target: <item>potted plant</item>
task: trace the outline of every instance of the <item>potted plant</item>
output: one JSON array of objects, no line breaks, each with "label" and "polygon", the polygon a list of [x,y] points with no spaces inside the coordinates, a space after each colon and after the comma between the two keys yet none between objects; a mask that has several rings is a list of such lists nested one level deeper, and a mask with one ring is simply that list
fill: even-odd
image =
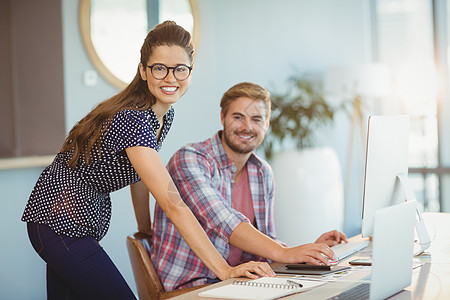
[{"label": "potted plant", "polygon": [[315,136],[319,128],[332,124],[335,114],[342,106],[335,107],[326,102],[320,81],[310,75],[291,76],[288,80],[287,91],[283,93],[271,92],[272,108],[271,122],[262,147],[266,157],[271,163],[274,173],[276,184],[276,197],[274,210],[279,238],[292,246],[312,242],[324,232],[335,229],[342,230],[344,217],[343,183],[339,160],[334,148],[317,146]]},{"label": "potted plant", "polygon": [[271,116],[270,126],[262,146],[265,155],[268,160],[272,159],[274,152],[274,147],[283,148],[283,143],[288,139],[298,150],[315,146],[315,137],[316,130],[323,126],[331,124],[335,113],[341,107],[334,107],[326,102],[322,88],[321,82],[309,75],[301,75],[299,76],[293,76],[288,79],[288,90],[283,93],[277,93],[271,92],[272,111]]}]

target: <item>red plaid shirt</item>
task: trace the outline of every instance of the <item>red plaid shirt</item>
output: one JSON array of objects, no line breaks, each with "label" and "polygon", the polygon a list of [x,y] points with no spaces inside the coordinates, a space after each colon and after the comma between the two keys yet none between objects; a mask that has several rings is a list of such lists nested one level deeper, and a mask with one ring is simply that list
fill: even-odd
[{"label": "red plaid shirt", "polygon": [[[221,131],[204,142],[187,145],[176,152],[169,162],[167,168],[183,199],[192,211],[210,239],[222,256],[227,259],[229,252],[229,238],[234,229],[242,222],[249,221],[244,215],[232,208],[232,186],[235,175],[236,168],[225,152],[220,139]],[[205,284],[207,279],[217,278],[191,250],[158,204],[155,205],[153,247],[151,251],[151,259],[165,289],[169,290]],[[247,162],[249,181],[257,227],[261,232],[278,241],[275,234],[273,211],[274,187],[273,173],[267,162],[252,154]],[[241,258],[241,262],[254,261],[263,261],[267,259],[244,252]]]}]

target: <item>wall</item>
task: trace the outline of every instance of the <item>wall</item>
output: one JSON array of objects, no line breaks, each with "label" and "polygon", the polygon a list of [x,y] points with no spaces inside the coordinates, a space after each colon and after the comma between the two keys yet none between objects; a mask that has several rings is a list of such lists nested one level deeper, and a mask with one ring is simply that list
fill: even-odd
[{"label": "wall", "polygon": [[[336,1],[332,0],[283,0],[279,1],[261,0],[235,0],[221,1],[199,0],[202,35],[191,86],[188,92],[176,106],[176,120],[161,152],[162,159],[166,162],[176,149],[188,142],[206,139],[220,127],[218,102],[221,96],[231,85],[241,81],[252,81],[267,87],[280,86],[295,70],[320,72],[331,65],[357,63],[365,61],[368,51],[364,34],[365,18],[365,1],[355,0]],[[0,234],[3,238],[0,259],[0,299],[45,299],[45,266],[31,247],[26,234],[25,225],[19,221],[27,198],[42,168],[30,168],[0,171],[0,192],[4,205],[0,213]],[[83,50],[77,22],[78,1],[63,0],[63,29],[66,132],[99,101],[117,92],[100,78],[97,87],[87,87],[82,84],[83,71],[94,69]],[[133,289],[135,288],[125,244],[125,236],[136,229],[128,188],[112,194],[113,212],[111,227],[102,244]],[[348,128],[348,120],[340,116],[334,129],[324,133],[322,139],[337,150],[341,161],[345,161],[345,151]],[[356,233],[358,224],[351,224],[345,231],[351,234]],[[356,208],[347,214],[347,218],[360,217]]]}]

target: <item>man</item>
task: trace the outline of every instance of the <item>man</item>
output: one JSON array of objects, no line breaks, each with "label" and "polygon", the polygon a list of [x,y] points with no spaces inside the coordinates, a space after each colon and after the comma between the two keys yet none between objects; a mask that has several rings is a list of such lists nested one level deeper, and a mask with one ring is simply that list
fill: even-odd
[{"label": "man", "polygon": [[[270,114],[270,94],[259,85],[244,82],[231,87],[223,96],[220,104],[223,129],[206,141],[185,146],[176,152],[169,162],[167,168],[182,198],[196,216],[212,243],[231,266],[250,261],[275,261],[287,263],[298,263],[303,262],[328,265],[330,259],[334,259],[334,252],[328,247],[346,240],[345,234],[335,231],[331,231],[324,234],[314,243],[289,248],[276,238],[273,214],[274,182],[272,171],[267,162],[256,156],[253,152],[262,142],[269,124]],[[155,206],[153,245],[151,256],[155,268],[166,290],[193,286],[214,282],[216,277],[193,253],[159,206]]]}]

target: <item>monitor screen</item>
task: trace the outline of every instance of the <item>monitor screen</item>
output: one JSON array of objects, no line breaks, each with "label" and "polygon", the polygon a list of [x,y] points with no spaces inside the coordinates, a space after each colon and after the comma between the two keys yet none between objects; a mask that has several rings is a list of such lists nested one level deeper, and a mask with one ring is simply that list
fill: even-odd
[{"label": "monitor screen", "polygon": [[397,175],[403,173],[406,177],[408,173],[408,154],[409,132],[409,117],[405,115],[398,116],[369,116],[368,122],[365,169],[363,198],[362,221],[362,236],[367,237],[373,234],[374,213],[379,209],[405,201],[405,195],[400,181]]}]

